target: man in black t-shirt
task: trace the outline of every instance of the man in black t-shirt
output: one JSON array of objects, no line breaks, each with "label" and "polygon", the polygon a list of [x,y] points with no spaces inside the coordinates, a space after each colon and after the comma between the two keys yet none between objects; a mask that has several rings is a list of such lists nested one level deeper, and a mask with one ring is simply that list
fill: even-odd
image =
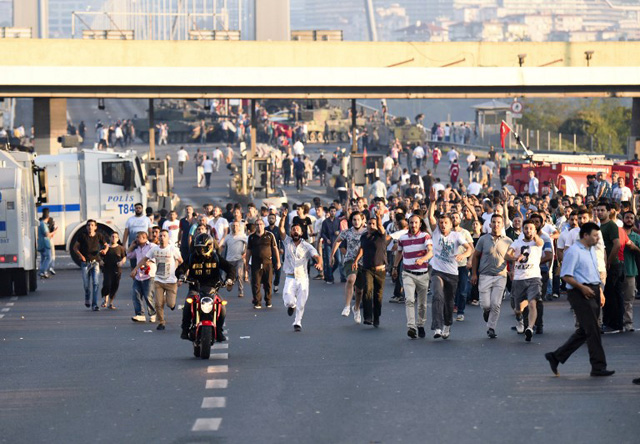
[{"label": "man in black t-shirt", "polygon": [[313,236],[313,223],[310,217],[308,216],[309,208],[307,204],[299,205],[296,210],[298,215],[294,217],[292,221],[292,225],[296,224],[300,226],[302,230],[302,238],[308,242],[310,237]]},{"label": "man in black t-shirt", "polygon": [[108,243],[102,234],[97,232],[97,224],[95,220],[89,219],[86,224],[86,231],[80,235],[73,247],[73,251],[79,258],[81,262],[82,275],[85,294],[85,306],[99,312],[98,297],[100,281],[100,261],[101,263],[100,254],[105,254],[108,250]]},{"label": "man in black t-shirt", "polygon": [[365,288],[363,296],[363,305],[364,325],[372,325],[377,328],[379,324],[386,273],[386,232],[382,224],[381,215],[374,207],[375,217],[370,218],[367,224],[367,232],[361,236],[360,240],[361,246],[353,263],[353,268],[357,270],[359,258],[363,258],[363,269],[365,284]]},{"label": "man in black t-shirt", "polygon": [[265,291],[265,302],[268,309],[272,307],[271,301],[272,291],[273,269],[280,269],[280,257],[275,238],[273,234],[265,230],[265,225],[263,219],[259,218],[256,221],[256,232],[250,235],[248,239],[246,259],[246,268],[251,270],[251,283],[253,298],[253,304],[255,309],[262,309],[260,287],[262,285]]}]

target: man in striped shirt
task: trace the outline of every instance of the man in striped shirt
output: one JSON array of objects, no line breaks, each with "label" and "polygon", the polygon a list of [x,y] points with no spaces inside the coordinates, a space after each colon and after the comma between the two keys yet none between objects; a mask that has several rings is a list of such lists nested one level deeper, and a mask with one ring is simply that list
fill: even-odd
[{"label": "man in striped shirt", "polygon": [[[424,338],[426,334],[424,327],[426,321],[427,303],[427,294],[429,283],[429,273],[428,262],[432,255],[432,246],[430,242],[431,237],[425,232],[420,230],[421,220],[418,215],[413,215],[409,220],[409,229],[408,233],[400,237],[392,271],[392,278],[397,279],[397,271],[399,263],[402,259],[403,271],[402,277],[405,293],[405,304],[408,330],[407,334],[412,340],[417,337]],[[416,322],[415,308],[416,296],[417,295],[418,314]]]}]

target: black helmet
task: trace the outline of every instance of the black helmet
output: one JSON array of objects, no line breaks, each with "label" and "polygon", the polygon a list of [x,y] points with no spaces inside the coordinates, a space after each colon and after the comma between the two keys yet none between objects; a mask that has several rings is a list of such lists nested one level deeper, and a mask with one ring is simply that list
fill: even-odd
[{"label": "black helmet", "polygon": [[206,233],[200,233],[195,239],[194,243],[195,253],[200,256],[205,257],[210,257],[213,252],[214,242],[212,236]]}]

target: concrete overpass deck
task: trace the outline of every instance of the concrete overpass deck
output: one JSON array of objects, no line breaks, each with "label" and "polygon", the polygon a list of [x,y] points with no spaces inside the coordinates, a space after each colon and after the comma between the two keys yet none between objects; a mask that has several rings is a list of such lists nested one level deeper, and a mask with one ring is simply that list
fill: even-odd
[{"label": "concrete overpass deck", "polygon": [[221,97],[238,98],[300,97],[313,98],[413,98],[525,96],[640,97],[640,42],[540,43],[519,42],[513,43],[315,42],[125,41],[0,39],[0,53],[5,54],[0,63],[0,97],[24,97],[217,98]]}]

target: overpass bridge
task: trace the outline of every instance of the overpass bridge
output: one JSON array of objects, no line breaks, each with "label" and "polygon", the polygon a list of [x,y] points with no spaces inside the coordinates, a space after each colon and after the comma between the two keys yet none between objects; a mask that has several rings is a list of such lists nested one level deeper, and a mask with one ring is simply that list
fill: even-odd
[{"label": "overpass bridge", "polygon": [[32,97],[37,99],[34,115],[37,133],[53,144],[66,124],[63,112],[66,108],[66,98],[312,98],[427,98],[536,97],[634,97],[632,136],[640,136],[640,42],[536,43],[527,42],[507,43],[466,42],[462,43],[273,41],[115,41],[40,39],[0,39],[0,53],[5,55],[0,61],[0,97]]},{"label": "overpass bridge", "polygon": [[217,98],[221,97],[236,98],[304,97],[309,98],[444,98],[531,96],[640,97],[640,42],[542,43],[515,43],[315,42],[207,41],[113,41],[39,39],[0,39],[0,53],[6,55],[0,61],[0,97],[20,97]]}]

